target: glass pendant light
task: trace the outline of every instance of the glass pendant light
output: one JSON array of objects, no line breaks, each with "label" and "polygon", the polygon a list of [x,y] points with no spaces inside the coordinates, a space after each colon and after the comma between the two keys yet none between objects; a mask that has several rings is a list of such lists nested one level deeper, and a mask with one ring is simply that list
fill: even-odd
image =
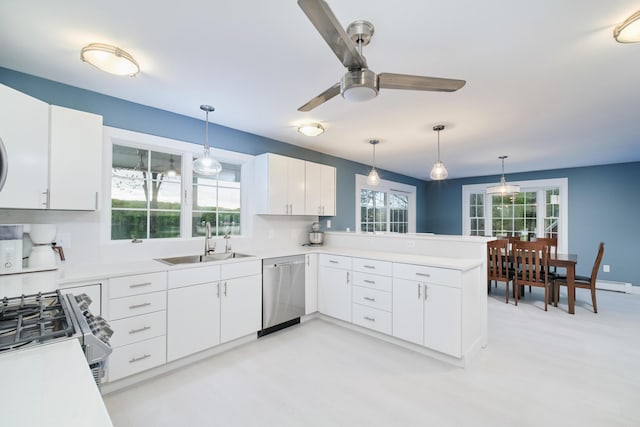
[{"label": "glass pendant light", "polygon": [[169,167],[169,168],[167,172],[167,177],[176,177],[177,173],[175,167],[174,161],[172,156],[170,156]]},{"label": "glass pendant light", "polygon": [[502,175],[499,184],[487,188],[487,194],[496,195],[512,195],[516,194],[520,192],[520,185],[507,184],[504,173],[504,159],[509,157],[505,155],[497,157],[502,161]]},{"label": "glass pendant light", "polygon": [[440,131],[446,127],[443,125],[437,125],[433,127],[433,130],[437,132],[437,161],[434,165],[430,173],[431,180],[442,180],[447,179],[448,173],[443,163],[440,159]]},{"label": "glass pendant light", "polygon": [[377,171],[375,167],[375,147],[379,142],[379,140],[370,140],[369,142],[373,147],[373,159],[372,168],[368,176],[367,177],[367,184],[373,186],[377,186],[379,183],[380,179]]},{"label": "glass pendant light", "polygon": [[214,111],[214,107],[207,105],[201,105],[200,109],[206,112],[206,122],[204,154],[203,157],[197,158],[193,163],[193,171],[199,175],[206,176],[215,176],[222,170],[222,166],[218,161],[211,157],[208,139],[208,113]]}]

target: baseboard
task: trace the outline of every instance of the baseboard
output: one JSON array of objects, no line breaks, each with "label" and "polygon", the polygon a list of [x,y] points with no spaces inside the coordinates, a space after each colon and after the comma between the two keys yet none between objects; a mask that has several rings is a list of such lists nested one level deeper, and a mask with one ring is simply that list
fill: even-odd
[{"label": "baseboard", "polygon": [[599,279],[596,283],[596,289],[603,290],[613,291],[622,293],[635,294],[640,294],[640,286],[634,286],[630,283],[619,282],[609,281],[599,281]]}]

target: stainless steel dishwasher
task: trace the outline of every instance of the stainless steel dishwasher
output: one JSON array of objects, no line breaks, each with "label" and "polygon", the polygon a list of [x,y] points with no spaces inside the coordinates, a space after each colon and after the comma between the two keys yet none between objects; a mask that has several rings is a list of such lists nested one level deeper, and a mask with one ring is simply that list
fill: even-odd
[{"label": "stainless steel dishwasher", "polygon": [[257,333],[259,337],[293,325],[300,322],[300,317],[305,314],[305,255],[292,256],[266,259],[263,260],[263,287],[262,330]]}]

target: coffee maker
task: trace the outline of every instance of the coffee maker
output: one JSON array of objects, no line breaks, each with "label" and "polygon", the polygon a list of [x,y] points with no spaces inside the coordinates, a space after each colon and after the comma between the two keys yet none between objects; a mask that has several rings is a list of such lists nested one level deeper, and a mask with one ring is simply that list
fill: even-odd
[{"label": "coffee maker", "polygon": [[32,271],[49,270],[58,268],[56,260],[55,251],[52,245],[56,236],[57,229],[55,224],[24,224],[24,233],[29,235],[32,245],[27,264],[27,268]]}]

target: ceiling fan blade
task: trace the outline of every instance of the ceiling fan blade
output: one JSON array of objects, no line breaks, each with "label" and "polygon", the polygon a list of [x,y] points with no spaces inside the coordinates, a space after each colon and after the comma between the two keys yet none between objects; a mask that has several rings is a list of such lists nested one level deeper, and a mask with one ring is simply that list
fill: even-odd
[{"label": "ceiling fan blade", "polygon": [[308,102],[299,108],[298,107],[298,111],[306,112],[311,110],[334,97],[340,93],[340,83],[337,83],[331,87]]},{"label": "ceiling fan blade", "polygon": [[367,67],[366,59],[358,52],[357,47],[347,34],[327,4],[324,0],[298,0],[298,4],[344,66],[350,69],[359,69]]},{"label": "ceiling fan blade", "polygon": [[466,80],[461,80],[441,78],[389,73],[382,73],[378,75],[380,88],[432,91],[452,92],[461,88],[466,84]]}]

